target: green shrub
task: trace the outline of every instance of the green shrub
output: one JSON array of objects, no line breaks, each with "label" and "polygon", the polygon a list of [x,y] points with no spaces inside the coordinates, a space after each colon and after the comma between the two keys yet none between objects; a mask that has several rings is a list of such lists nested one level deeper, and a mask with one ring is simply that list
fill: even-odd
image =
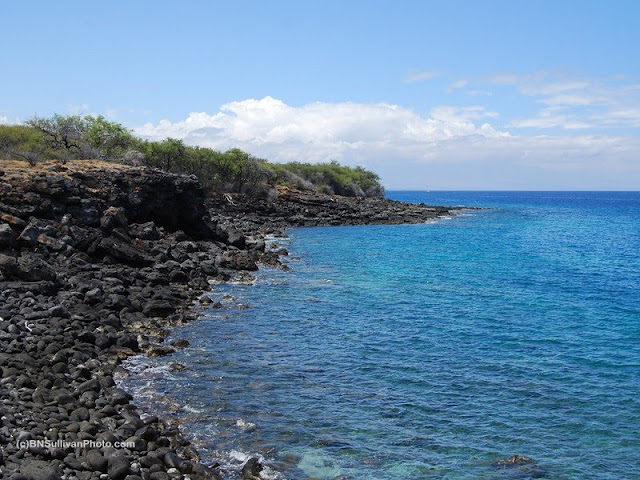
[{"label": "green shrub", "polygon": [[52,156],[53,152],[49,151],[47,145],[45,136],[32,128],[22,125],[0,125],[0,156],[7,159],[26,160],[32,165],[46,156]]},{"label": "green shrub", "polygon": [[269,163],[237,148],[221,152],[212,149],[185,145],[182,140],[169,138],[162,141],[147,141],[134,137],[131,132],[118,123],[107,121],[103,116],[67,116],[55,115],[51,118],[33,117],[24,125],[0,126],[0,153],[7,158],[25,159],[34,164],[39,159],[87,159],[96,158],[145,165],[171,172],[196,175],[209,191],[246,193],[252,195],[268,196],[267,192],[276,185],[285,185],[293,188],[349,196],[384,196],[384,191],[378,175],[361,167],[353,168],[341,165],[334,161],[328,163],[312,164],[297,162],[282,164]]},{"label": "green shrub", "polygon": [[275,174],[277,183],[300,189],[315,189],[324,193],[348,196],[363,196],[380,197],[384,195],[384,189],[380,183],[378,175],[361,167],[352,168],[340,165],[335,161],[327,163],[313,164],[294,162],[283,164],[269,164],[265,166]]}]

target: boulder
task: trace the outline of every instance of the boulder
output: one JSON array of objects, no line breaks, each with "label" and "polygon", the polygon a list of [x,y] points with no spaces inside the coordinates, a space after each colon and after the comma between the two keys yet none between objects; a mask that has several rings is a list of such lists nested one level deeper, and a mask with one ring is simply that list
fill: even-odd
[{"label": "boulder", "polygon": [[128,220],[124,208],[120,207],[116,207],[112,206],[105,210],[104,214],[100,220],[100,224],[101,228],[105,230],[110,231],[117,227],[127,228],[128,224]]},{"label": "boulder", "polygon": [[44,234],[40,234],[36,239],[37,243],[46,247],[51,250],[58,251],[62,250],[66,247],[66,243],[59,239],[54,238]]},{"label": "boulder", "polygon": [[12,227],[18,229],[22,229],[26,227],[27,223],[20,218],[10,214],[4,212],[0,212],[0,220],[8,224]]},{"label": "boulder", "polygon": [[85,456],[85,458],[90,468],[95,471],[106,473],[108,469],[108,460],[97,450],[89,450]]},{"label": "boulder", "polygon": [[216,227],[216,236],[225,243],[236,247],[241,249],[246,247],[246,238],[242,232],[236,228],[228,225],[224,225],[218,224]]},{"label": "boulder", "polygon": [[46,262],[34,254],[28,253],[18,259],[18,269],[17,274],[20,279],[28,282],[47,281],[55,281],[57,277],[55,270]]},{"label": "boulder", "polygon": [[252,271],[259,270],[255,262],[247,251],[241,250],[229,250],[231,251],[226,251],[216,257],[216,266],[220,268],[236,270],[241,270]]},{"label": "boulder", "polygon": [[165,317],[175,312],[176,308],[169,302],[165,300],[152,300],[147,302],[143,309],[144,315],[148,317]]},{"label": "boulder", "polygon": [[10,246],[13,240],[13,231],[9,225],[5,223],[0,223],[0,248]]},{"label": "boulder", "polygon": [[153,258],[146,253],[124,242],[113,237],[108,237],[100,240],[98,244],[98,248],[107,253],[116,259],[126,264],[133,266],[147,266],[153,264],[154,262]]},{"label": "boulder", "polygon": [[146,350],[146,354],[150,357],[156,357],[165,356],[176,352],[175,348],[169,346],[157,345],[153,345]]},{"label": "boulder", "polygon": [[31,224],[29,224],[20,234],[18,237],[18,241],[24,244],[29,245],[35,245],[40,234],[40,233],[37,227]]},{"label": "boulder", "polygon": [[101,218],[100,213],[96,207],[91,206],[85,207],[81,205],[72,205],[67,207],[67,212],[77,221],[82,224],[93,226],[98,226]]},{"label": "boulder", "polygon": [[246,462],[242,468],[242,478],[245,480],[260,480],[260,472],[264,469],[258,457],[252,457]]},{"label": "boulder", "polygon": [[29,459],[22,463],[20,469],[20,473],[26,476],[32,480],[60,480],[61,476],[60,470],[54,465],[48,462],[39,460]]},{"label": "boulder", "polygon": [[18,268],[18,264],[17,260],[13,257],[1,254],[0,255],[0,273],[7,279],[12,279],[17,276]]},{"label": "boulder", "polygon": [[152,222],[148,222],[140,224],[133,224],[129,226],[129,234],[133,237],[138,238],[142,240],[158,240],[160,237],[160,233],[156,225]]},{"label": "boulder", "polygon": [[111,480],[122,480],[129,474],[130,466],[130,461],[126,456],[122,455],[113,455],[108,458],[108,465],[107,472]]}]

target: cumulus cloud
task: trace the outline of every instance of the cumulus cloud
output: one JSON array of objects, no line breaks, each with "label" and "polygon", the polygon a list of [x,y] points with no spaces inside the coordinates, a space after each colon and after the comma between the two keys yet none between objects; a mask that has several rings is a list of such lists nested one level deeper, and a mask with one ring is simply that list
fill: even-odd
[{"label": "cumulus cloud", "polygon": [[205,146],[222,150],[233,147],[238,147],[269,158],[282,161],[298,160],[321,161],[332,159],[347,161],[359,161],[390,152],[411,151],[410,155],[420,155],[420,150],[449,138],[467,136],[499,137],[509,134],[497,130],[487,123],[478,125],[473,121],[488,117],[494,117],[496,113],[486,111],[481,107],[435,107],[427,117],[400,106],[382,103],[368,104],[347,102],[343,103],[312,103],[297,108],[271,97],[227,103],[216,113],[191,113],[184,121],[174,122],[163,120],[157,124],[147,124],[134,130],[138,134],[149,139],[179,138],[190,144]]},{"label": "cumulus cloud", "polygon": [[[479,106],[456,107],[440,106],[432,108],[428,114],[421,114],[401,106],[384,103],[312,103],[300,106],[292,106],[272,97],[229,102],[213,113],[191,113],[185,120],[150,123],[134,129],[136,134],[149,139],[179,138],[187,143],[221,150],[236,147],[272,161],[300,161],[319,162],[334,159],[349,165],[362,165],[380,173],[385,184],[392,188],[571,188],[629,188],[625,185],[640,184],[640,167],[637,160],[640,144],[638,136],[606,135],[529,136],[517,135],[491,125],[498,119],[498,113]],[[541,124],[528,126],[542,128],[543,120],[555,125],[579,121],[560,109],[549,107],[548,118],[540,117]]]}]

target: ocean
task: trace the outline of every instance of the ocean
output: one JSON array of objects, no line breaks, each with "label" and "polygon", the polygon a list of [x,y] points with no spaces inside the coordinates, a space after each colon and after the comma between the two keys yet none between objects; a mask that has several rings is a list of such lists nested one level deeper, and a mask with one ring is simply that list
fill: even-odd
[{"label": "ocean", "polygon": [[[390,198],[411,202],[489,207],[419,225],[296,228],[286,232],[289,238],[271,238],[289,251],[287,272],[262,267],[254,285],[215,285],[209,295],[224,307],[206,309],[202,319],[174,331],[172,336],[190,341],[190,347],[168,357],[128,361],[133,374],[123,382],[149,409],[179,418],[205,459],[221,463],[226,479],[239,478],[238,467],[253,454],[266,462],[265,478],[312,479],[640,479],[640,192],[388,192]],[[515,455],[530,457],[534,463],[505,467],[495,463]],[[188,367],[178,373],[168,367],[174,361]]]}]

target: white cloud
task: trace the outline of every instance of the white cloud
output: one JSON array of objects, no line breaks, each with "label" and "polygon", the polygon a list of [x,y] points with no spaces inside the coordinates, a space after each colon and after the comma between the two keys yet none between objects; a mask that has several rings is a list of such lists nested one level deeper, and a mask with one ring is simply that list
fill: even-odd
[{"label": "white cloud", "polygon": [[517,119],[510,122],[508,126],[516,128],[533,128],[544,129],[558,127],[566,129],[579,129],[592,128],[594,125],[585,121],[581,120],[575,115],[567,113],[565,107],[559,107],[555,106],[540,110],[535,117],[523,119]]},{"label": "white cloud", "polygon": [[8,124],[10,123],[8,117],[4,116],[0,116],[0,124]]},{"label": "white cloud", "polygon": [[470,121],[488,117],[495,118],[499,116],[497,112],[487,111],[484,107],[480,106],[457,107],[449,106],[440,106],[432,108],[431,115],[434,118],[445,122],[456,123],[461,120]]},{"label": "white cloud", "polygon": [[466,92],[467,95],[474,96],[493,96],[494,94],[493,92],[484,90],[471,90]]},{"label": "white cloud", "polygon": [[188,143],[224,150],[235,146],[277,161],[303,160],[324,161],[331,159],[364,161],[372,156],[387,155],[391,152],[410,152],[402,156],[413,156],[425,147],[450,138],[469,136],[497,137],[507,135],[486,124],[478,126],[473,121],[495,116],[495,112],[487,112],[481,107],[435,107],[429,116],[423,116],[400,106],[381,103],[373,104],[351,103],[313,103],[298,107],[292,107],[277,99],[266,97],[260,100],[252,99],[225,104],[216,114],[192,113],[183,121],[175,122],[164,120],[155,125],[147,124],[134,130],[145,138],[158,139],[170,137],[183,139]]},{"label": "white cloud", "polygon": [[616,108],[610,110],[606,112],[598,114],[592,114],[590,117],[592,120],[604,125],[617,126],[640,127],[640,105],[625,107],[621,105]]},{"label": "white cloud", "polygon": [[422,82],[440,76],[442,72],[436,71],[420,71],[412,70],[407,73],[404,78],[404,83],[409,83]]},{"label": "white cloud", "polygon": [[445,90],[448,93],[452,93],[456,90],[463,88],[470,83],[466,80],[457,80],[450,84]]},{"label": "white cloud", "polygon": [[[547,106],[541,109],[532,117],[512,121],[509,125],[515,128],[561,128],[566,129],[608,127],[631,128],[640,127],[640,85],[632,83],[624,84],[625,78],[620,76],[581,78],[555,74],[551,72],[539,71],[527,74],[508,73],[495,75],[488,79],[489,85],[513,86],[523,95],[535,98],[537,102]],[[552,108],[561,108],[567,111],[562,115],[552,114]]]},{"label": "white cloud", "polygon": [[[389,187],[425,188],[425,179],[429,179],[428,188],[621,188],[640,183],[640,166],[638,162],[640,139],[636,136],[584,135],[548,136],[516,136],[490,125],[498,114],[481,106],[454,107],[440,106],[432,108],[428,115],[422,115],[400,106],[382,103],[314,103],[295,107],[271,97],[230,102],[213,113],[192,113],[182,121],[163,120],[156,124],[149,123],[135,129],[135,133],[150,139],[179,138],[190,144],[210,147],[220,150],[236,147],[273,161],[303,161],[316,162],[334,159],[349,165],[363,165],[379,173]],[[551,125],[582,127],[580,120],[558,107],[548,107],[547,117],[540,117],[538,125],[522,120],[518,127],[547,128]]]},{"label": "white cloud", "polygon": [[423,160],[411,162],[393,161],[375,164],[376,169],[390,189],[524,189],[528,190],[611,189],[636,189],[640,181],[640,163],[637,156],[640,151],[640,138],[633,136],[576,135],[572,136],[561,136],[459,137],[440,142],[428,151]]},{"label": "white cloud", "polygon": [[585,95],[573,94],[568,94],[564,93],[560,94],[541,99],[540,102],[551,106],[555,105],[574,106],[586,106],[591,105],[597,102],[597,97]]},{"label": "white cloud", "polygon": [[568,92],[585,91],[590,85],[590,83],[586,81],[566,80],[562,80],[558,81],[552,81],[548,83],[542,82],[527,82],[521,85],[521,90],[528,95],[551,96],[565,94]]}]

